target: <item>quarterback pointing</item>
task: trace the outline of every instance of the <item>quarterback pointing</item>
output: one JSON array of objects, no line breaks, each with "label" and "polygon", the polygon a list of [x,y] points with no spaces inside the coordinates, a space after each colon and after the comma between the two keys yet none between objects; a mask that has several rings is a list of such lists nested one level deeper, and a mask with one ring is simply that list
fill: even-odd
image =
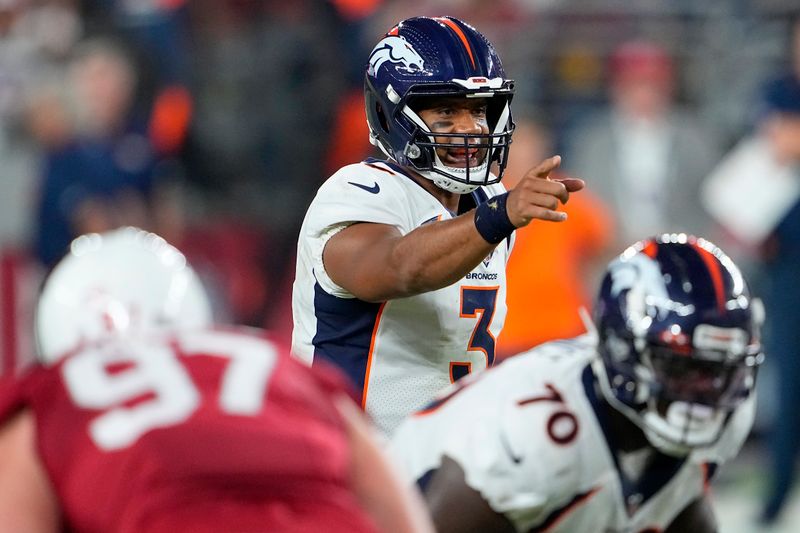
[{"label": "quarterback pointing", "polygon": [[512,358],[493,370],[454,385],[442,397],[404,422],[397,431],[389,449],[423,489],[436,526],[442,532],[497,531],[594,533],[713,532],[717,527],[706,494],[709,480],[719,465],[735,456],[750,430],[754,413],[756,371],[763,359],[758,332],[763,315],[758,300],[752,299],[737,267],[722,251],[707,241],[678,234],[634,244],[608,267],[596,304],[594,326],[587,336],[545,344]]},{"label": "quarterback pointing", "polygon": [[510,105],[514,82],[507,78],[497,54],[486,38],[471,26],[452,17],[416,17],[400,22],[375,46],[368,59],[365,80],[365,101],[371,141],[388,157],[384,160],[371,159],[342,168],[323,184],[309,207],[299,236],[296,276],[293,291],[293,354],[310,363],[326,359],[344,370],[361,391],[361,402],[383,431],[390,434],[403,417],[430,400],[439,390],[463,376],[490,367],[505,314],[505,266],[513,241],[513,231],[535,219],[560,222],[567,217],[557,207],[585,185],[578,179],[551,180],[548,175],[561,163],[556,155],[530,171],[510,193],[500,183],[506,164],[513,128]]}]

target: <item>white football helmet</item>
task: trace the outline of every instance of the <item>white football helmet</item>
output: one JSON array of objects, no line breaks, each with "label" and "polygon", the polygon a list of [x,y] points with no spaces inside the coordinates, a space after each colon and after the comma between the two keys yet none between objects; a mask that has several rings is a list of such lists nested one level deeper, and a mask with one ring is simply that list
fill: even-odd
[{"label": "white football helmet", "polygon": [[39,357],[46,364],[53,364],[81,343],[116,335],[124,335],[162,327],[198,327],[211,323],[211,307],[200,281],[181,253],[159,236],[133,227],[128,227],[101,234],[86,234],[72,241],[70,252],[55,268],[46,281],[38,301],[35,319],[35,334]]}]

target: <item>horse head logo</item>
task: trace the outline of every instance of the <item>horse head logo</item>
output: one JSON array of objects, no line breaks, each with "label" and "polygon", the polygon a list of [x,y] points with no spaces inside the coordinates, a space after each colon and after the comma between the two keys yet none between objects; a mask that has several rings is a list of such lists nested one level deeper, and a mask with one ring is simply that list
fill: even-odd
[{"label": "horse head logo", "polygon": [[375,47],[369,57],[369,62],[368,73],[374,76],[383,64],[387,62],[398,64],[397,68],[406,70],[410,72],[424,70],[424,60],[416,50],[407,42],[402,37],[390,35],[381,40]]},{"label": "horse head logo", "polygon": [[611,295],[617,297],[625,290],[626,311],[629,324],[635,336],[643,335],[650,323],[650,319],[664,319],[669,312],[681,312],[685,306],[671,300],[663,280],[661,271],[657,262],[644,254],[639,253],[625,260],[618,259],[612,263],[610,270],[612,278]]}]

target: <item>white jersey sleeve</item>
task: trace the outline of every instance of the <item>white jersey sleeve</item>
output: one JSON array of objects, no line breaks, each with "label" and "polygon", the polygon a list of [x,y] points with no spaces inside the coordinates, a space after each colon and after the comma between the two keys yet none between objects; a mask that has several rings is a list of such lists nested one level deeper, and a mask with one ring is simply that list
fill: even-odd
[{"label": "white jersey sleeve", "polygon": [[407,209],[403,202],[404,192],[396,180],[378,163],[361,163],[343,167],[322,185],[313,201],[301,230],[303,241],[308,247],[316,280],[329,293],[339,297],[352,298],[351,294],[334,283],[328,276],[322,261],[322,252],[327,241],[339,231],[354,223],[365,222],[384,224],[396,227],[403,234],[407,233],[412,223],[409,219]]}]

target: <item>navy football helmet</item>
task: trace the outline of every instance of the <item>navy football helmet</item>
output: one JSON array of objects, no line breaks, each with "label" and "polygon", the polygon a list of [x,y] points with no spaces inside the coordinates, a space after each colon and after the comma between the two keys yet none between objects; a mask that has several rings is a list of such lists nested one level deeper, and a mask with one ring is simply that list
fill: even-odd
[{"label": "navy football helmet", "polygon": [[[365,80],[365,102],[371,142],[400,164],[411,167],[443,189],[458,193],[470,192],[479,186],[498,182],[502,177],[507,161],[513,128],[510,106],[513,90],[513,81],[506,78],[500,59],[490,42],[472,26],[452,17],[415,17],[400,22],[375,46],[369,57]],[[425,97],[486,98],[488,134],[467,134],[447,133],[448,143],[439,143],[416,111],[424,107]],[[478,166],[459,168],[444,165],[436,152],[437,148],[479,151],[482,157]],[[499,164],[497,177],[490,172],[492,162]]]},{"label": "navy football helmet", "polygon": [[709,446],[717,441],[733,412],[754,390],[757,369],[763,360],[760,344],[760,326],[763,319],[763,305],[751,296],[747,285],[734,262],[710,241],[682,234],[673,234],[635,243],[608,266],[595,307],[595,321],[599,338],[599,357],[594,363],[600,387],[610,404],[640,426],[651,443],[660,450],[673,455],[686,455],[692,448]]}]

